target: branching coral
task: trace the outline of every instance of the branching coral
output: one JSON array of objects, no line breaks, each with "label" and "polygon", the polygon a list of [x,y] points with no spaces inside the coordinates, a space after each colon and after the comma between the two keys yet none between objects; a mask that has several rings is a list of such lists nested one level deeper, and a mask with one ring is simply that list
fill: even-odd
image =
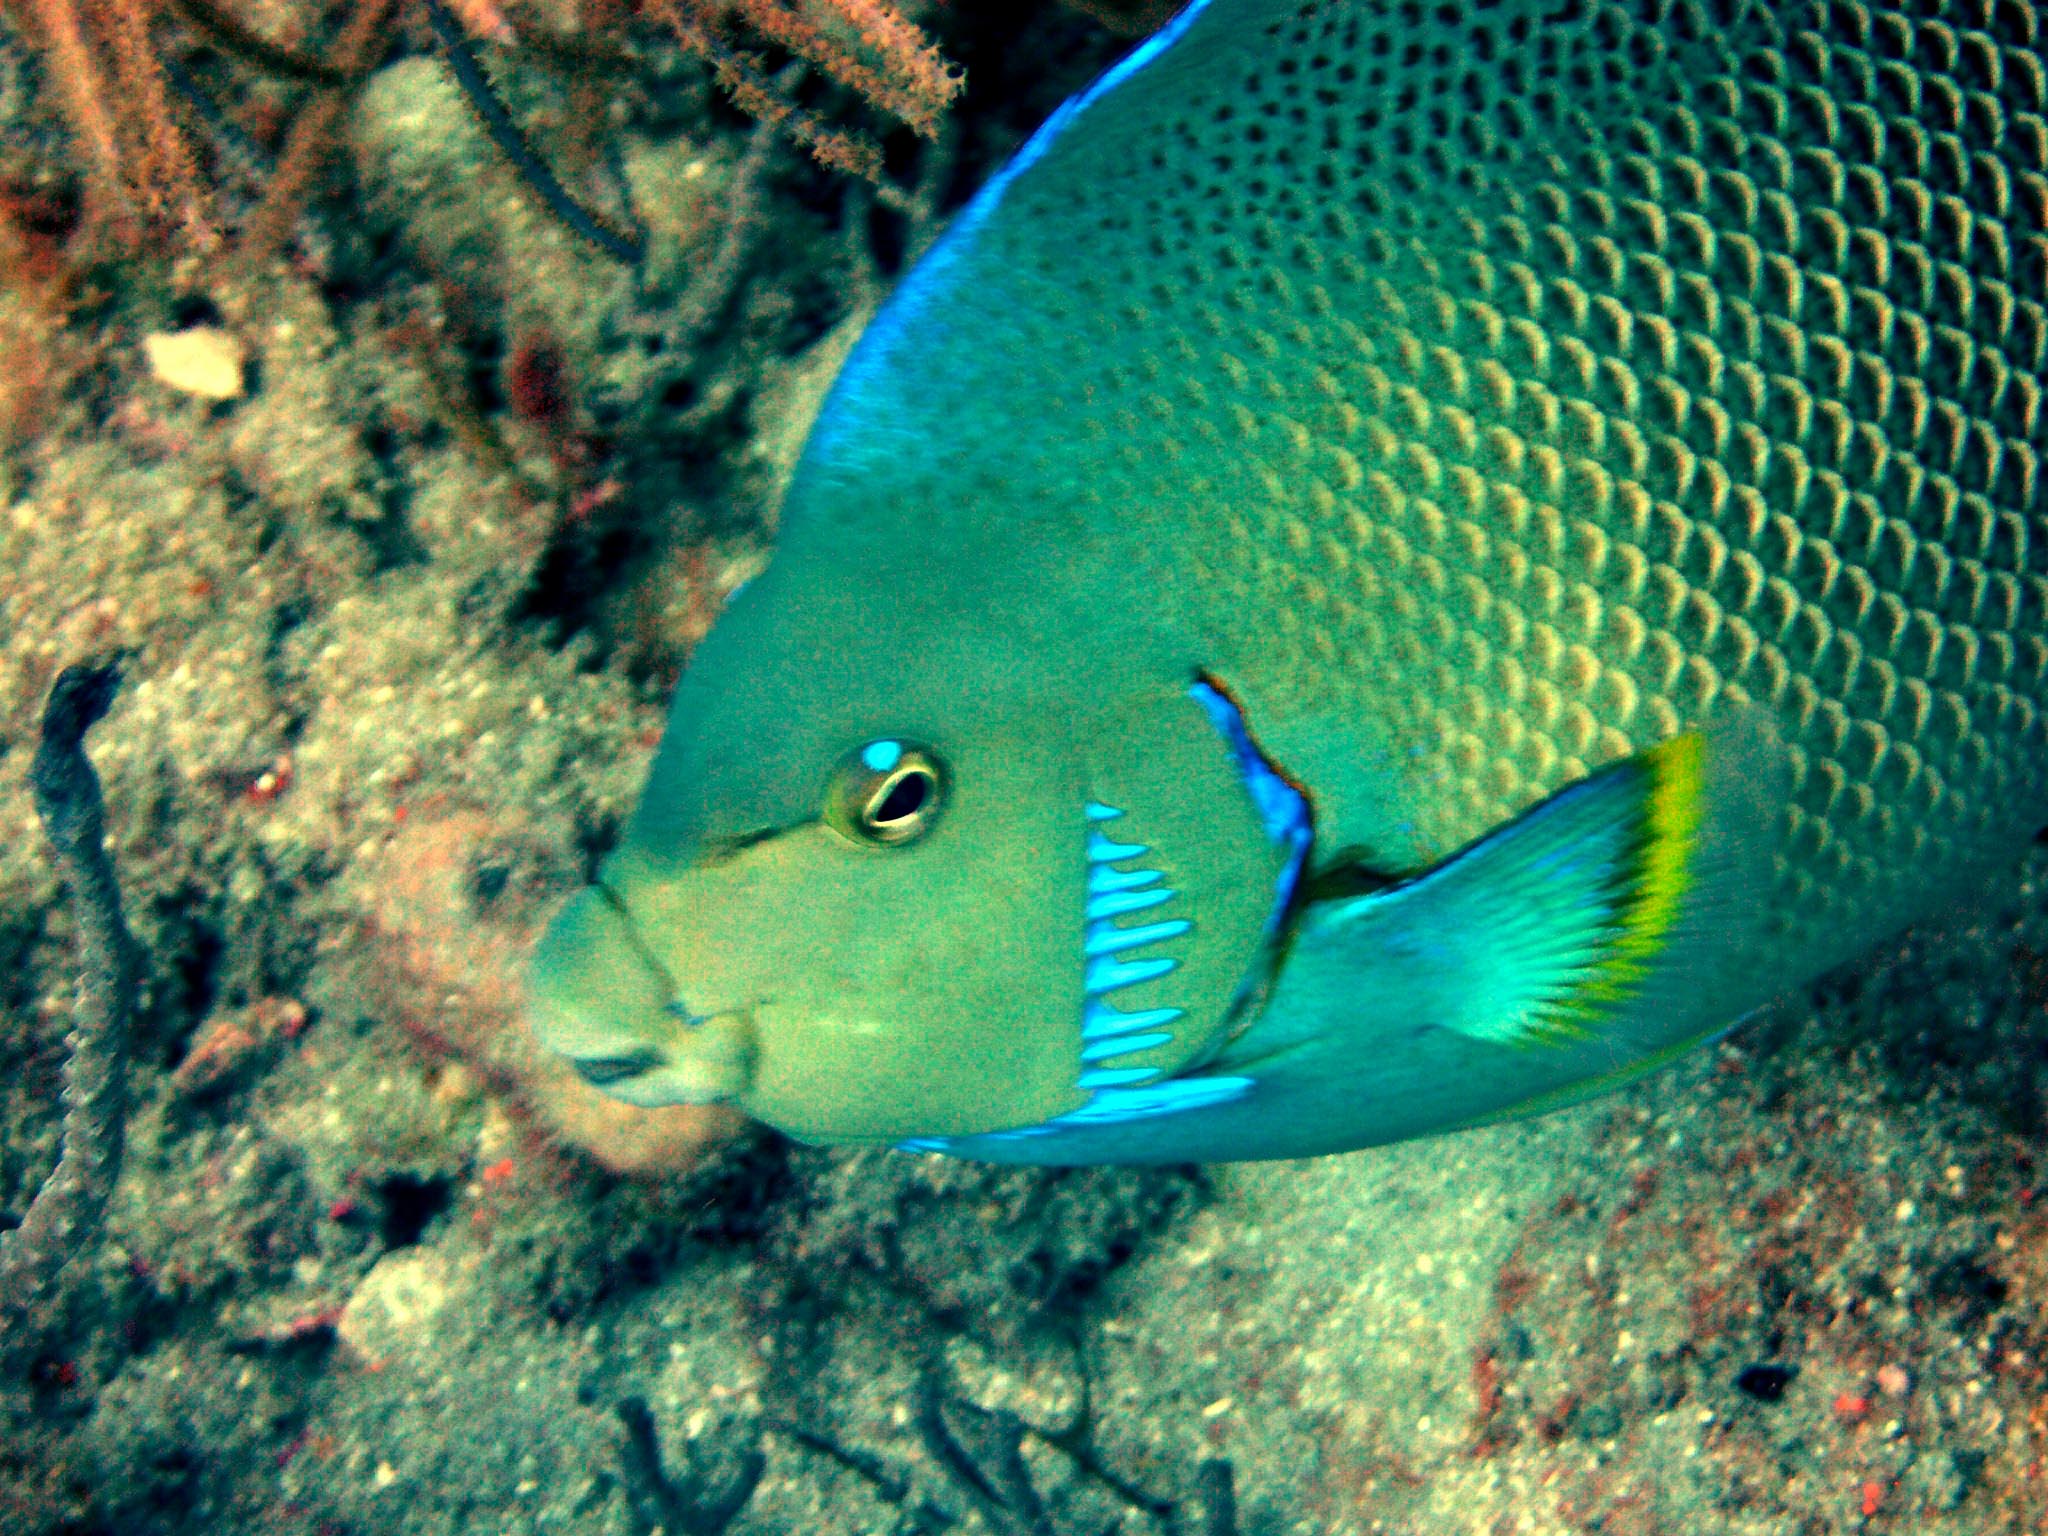
[{"label": "branching coral", "polygon": [[[470,50],[473,41],[519,49],[554,66],[614,68],[630,55],[634,29],[651,19],[705,60],[740,107],[787,133],[827,165],[879,182],[884,164],[877,139],[802,104],[769,53],[778,52],[814,68],[877,110],[930,138],[964,81],[919,29],[880,0],[649,0],[632,15],[624,5],[591,0],[574,35],[557,35],[538,15],[485,0],[352,0],[323,52],[276,40],[234,13],[234,0],[0,0],[42,55],[81,157],[89,221],[131,251],[152,243],[211,253],[229,238],[260,256],[279,247],[315,190],[351,88],[393,48],[431,33],[498,142],[553,211],[615,258],[634,260],[637,243],[587,212],[527,147]],[[222,92],[251,90],[266,79],[298,94],[286,129],[247,214],[237,219],[228,188],[256,158],[238,120],[246,103],[219,100]],[[233,64],[205,84],[186,66],[201,49]]]},{"label": "branching coral", "polygon": [[934,137],[943,111],[963,87],[964,79],[914,26],[878,0],[740,0],[730,5],[708,0],[655,0],[684,44],[713,63],[720,82],[745,111],[788,132],[823,164],[879,183],[882,170],[880,147],[870,138],[832,125],[798,105],[771,76],[761,56],[729,38],[735,18],[764,41],[783,47],[927,138]]},{"label": "branching coral", "polygon": [[100,784],[83,749],[84,732],[106,712],[116,686],[113,668],[72,667],[58,677],[44,713],[41,742],[31,768],[33,793],[57,863],[71,889],[83,974],[68,1045],[62,1154],[17,1228],[0,1236],[0,1312],[8,1350],[20,1348],[39,1334],[60,1274],[96,1229],[120,1169],[124,1143],[129,1032],[138,982],[138,953],[123,916],[118,885],[103,846],[104,820]]},{"label": "branching coral", "polygon": [[665,1531],[678,1536],[721,1536],[749,1501],[765,1469],[765,1459],[756,1444],[745,1451],[723,1481],[709,1487],[693,1456],[683,1477],[674,1476],[665,1465],[653,1416],[644,1399],[629,1396],[618,1404],[617,1413],[627,1433],[620,1459],[625,1488],[637,1522],[644,1532]]},{"label": "branching coral", "polygon": [[[1160,1526],[1198,1536],[1238,1536],[1234,1475],[1229,1461],[1209,1456],[1197,1463],[1194,1490],[1185,1500],[1158,1499],[1109,1474],[1070,1436],[1046,1436],[1005,1411],[982,1409],[948,1392],[936,1373],[926,1372],[919,1380],[911,1415],[921,1446],[953,1491],[963,1496],[985,1527],[1004,1536],[1060,1536],[1060,1530],[1022,1452],[1027,1435],[1034,1435],[1068,1455],[1082,1472],[1109,1488],[1122,1503]],[[627,1434],[619,1456],[624,1485],[641,1531],[667,1530],[689,1536],[720,1536],[747,1506],[766,1468],[757,1439],[720,1480],[709,1479],[693,1455],[680,1478],[665,1467],[655,1420],[643,1398],[627,1397],[616,1408]],[[840,1445],[832,1436],[797,1422],[771,1418],[766,1426],[858,1475],[903,1516],[900,1526],[934,1536],[964,1523],[955,1510],[916,1491],[916,1480],[873,1453]]]},{"label": "branching coral", "polygon": [[456,79],[476,109],[488,134],[545,204],[569,228],[610,257],[632,266],[643,256],[644,241],[617,231],[584,207],[563,187],[548,164],[533,151],[496,95],[475,58],[455,9],[436,0],[424,0],[429,20]]},{"label": "branching coral", "polygon": [[81,6],[76,0],[16,0],[16,7],[44,51],[61,90],[67,115],[88,156],[88,186],[94,213],[130,243],[139,242],[151,225],[174,224],[195,246],[210,248],[218,239],[198,177],[191,143],[172,116],[166,79],[150,39],[151,10],[142,3],[118,3],[102,7]]}]

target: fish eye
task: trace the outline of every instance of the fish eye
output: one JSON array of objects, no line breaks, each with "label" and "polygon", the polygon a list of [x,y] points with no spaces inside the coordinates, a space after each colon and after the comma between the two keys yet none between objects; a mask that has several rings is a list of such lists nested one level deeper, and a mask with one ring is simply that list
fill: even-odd
[{"label": "fish eye", "polygon": [[879,739],[865,744],[842,764],[829,791],[826,822],[853,841],[872,846],[899,846],[928,832],[942,808],[945,795],[945,775],[939,760],[924,748],[893,739]]}]

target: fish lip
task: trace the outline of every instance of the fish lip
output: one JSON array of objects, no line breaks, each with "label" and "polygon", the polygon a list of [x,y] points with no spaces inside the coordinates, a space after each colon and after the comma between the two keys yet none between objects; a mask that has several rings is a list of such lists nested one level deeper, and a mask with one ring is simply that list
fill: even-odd
[{"label": "fish lip", "polygon": [[667,1045],[626,1053],[616,1062],[617,1071],[606,1078],[611,1059],[595,1058],[597,1076],[590,1071],[593,1058],[571,1059],[582,1079],[609,1096],[641,1108],[654,1109],[685,1105],[743,1104],[752,1085],[758,1040],[753,1009],[734,1008],[699,1017],[695,1032]]},{"label": "fish lip", "polygon": [[619,1084],[627,1082],[662,1064],[663,1059],[658,1051],[649,1046],[641,1050],[621,1052],[610,1055],[565,1057],[577,1076],[592,1087],[609,1093]]},{"label": "fish lip", "polygon": [[567,908],[541,944],[544,951],[569,922],[573,935],[563,953],[566,971],[531,1000],[540,1037],[587,1085],[611,1098],[642,1108],[740,1101],[752,1086],[757,1039],[753,1004],[699,1012],[686,1003],[670,969],[652,949],[631,904],[601,876],[585,887],[582,916]]}]

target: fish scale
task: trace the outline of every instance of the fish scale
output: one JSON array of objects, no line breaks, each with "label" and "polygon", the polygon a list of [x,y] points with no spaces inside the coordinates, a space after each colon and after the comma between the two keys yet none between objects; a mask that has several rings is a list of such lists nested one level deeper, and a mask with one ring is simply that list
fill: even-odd
[{"label": "fish scale", "polygon": [[[1081,385],[1060,400],[1110,451],[1099,506],[1182,506],[1195,486],[1224,485],[1225,516],[1174,526],[1171,557],[1209,601],[1187,605],[1232,667],[1262,740],[1283,740],[1289,715],[1340,707],[1366,728],[1403,789],[1402,835],[1320,800],[1346,837],[1399,868],[1426,865],[1553,789],[1735,701],[1766,707],[1791,749],[1793,784],[1777,899],[1793,944],[1910,903],[1931,860],[1962,868],[2039,811],[2048,698],[2048,533],[2039,474],[2048,172],[2037,12],[2018,4],[1704,6],[1654,3],[1548,7],[1502,4],[1448,15],[1409,5],[1249,5],[1264,34],[1244,68],[1201,71],[1075,152],[1104,160],[1103,196],[1075,206],[1076,171],[1007,194],[1011,225],[1056,219],[1063,239],[1014,251],[1115,319],[1108,363],[1064,355]],[[1312,783],[1318,768],[1275,752]]]}]

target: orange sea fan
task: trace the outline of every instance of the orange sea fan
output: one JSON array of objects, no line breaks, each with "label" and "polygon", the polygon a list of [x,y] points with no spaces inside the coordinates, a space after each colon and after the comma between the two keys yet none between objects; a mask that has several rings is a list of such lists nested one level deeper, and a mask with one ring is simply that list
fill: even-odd
[{"label": "orange sea fan", "polygon": [[811,63],[927,138],[934,133],[941,113],[963,84],[961,74],[912,23],[876,0],[813,0],[808,4],[774,0],[742,0],[735,12],[751,30]]},{"label": "orange sea fan", "polygon": [[737,106],[785,131],[829,167],[879,181],[881,173],[880,148],[864,136],[826,124],[782,95],[759,58],[723,36],[735,26],[800,58],[927,138],[934,136],[944,112],[964,87],[964,76],[915,25],[880,0],[653,0],[650,9],[665,16],[686,46],[708,58]]},{"label": "orange sea fan", "polygon": [[[158,240],[186,250],[212,251],[223,245],[222,225],[238,226],[241,248],[260,257],[277,248],[317,188],[319,171],[332,147],[350,90],[387,50],[398,26],[433,12],[419,0],[351,0],[339,17],[330,47],[314,54],[253,28],[234,0],[0,0],[44,59],[79,149],[89,224],[131,250]],[[880,181],[883,157],[872,137],[827,121],[793,101],[766,61],[747,49],[750,38],[782,50],[928,138],[963,85],[961,76],[919,28],[881,0],[643,0],[638,6],[590,0],[575,38],[553,35],[560,22],[520,0],[440,0],[458,36],[562,59],[613,53],[624,32],[645,21],[665,22],[686,47],[704,57],[737,105],[782,130],[829,166]],[[209,45],[244,73],[303,86],[274,170],[258,170],[254,212],[244,214],[208,175],[207,161],[246,165],[247,152],[228,153],[220,138],[235,115],[227,103],[209,104],[177,69],[182,50],[195,42]],[[310,7],[297,31],[311,34],[332,14]],[[464,88],[489,93],[488,82]]]},{"label": "orange sea fan", "polygon": [[176,105],[159,32],[168,0],[0,0],[0,6],[17,16],[30,43],[42,52],[65,116],[82,151],[87,222],[131,250],[157,239],[186,250],[213,251],[222,244],[220,211],[190,130]]},{"label": "orange sea fan", "polygon": [[[120,3],[91,8],[91,14],[103,31],[106,50],[112,62],[112,88],[125,107],[131,189],[152,227],[177,226],[189,247],[208,251],[220,242],[191,143],[173,115],[166,77],[150,31],[158,6],[151,0],[124,0]],[[58,0],[40,0],[46,9],[53,9]]]},{"label": "orange sea fan", "polygon": [[45,53],[63,96],[64,109],[88,157],[87,184],[91,213],[132,243],[139,238],[140,224],[127,173],[127,161],[111,101],[107,68],[100,45],[90,36],[75,0],[16,0],[23,21]]}]

